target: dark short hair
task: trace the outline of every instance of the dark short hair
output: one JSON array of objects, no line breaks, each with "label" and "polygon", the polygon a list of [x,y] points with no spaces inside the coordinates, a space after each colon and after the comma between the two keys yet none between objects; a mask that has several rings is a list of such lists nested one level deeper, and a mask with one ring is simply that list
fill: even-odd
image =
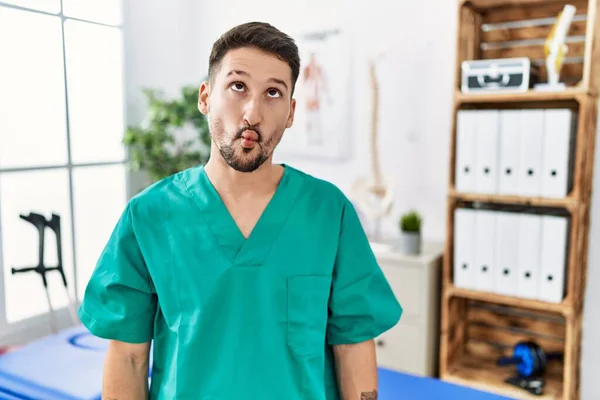
[{"label": "dark short hair", "polygon": [[228,51],[239,48],[246,47],[253,47],[274,55],[288,64],[291,69],[292,86],[291,91],[293,93],[299,75],[300,65],[300,58],[298,48],[293,38],[267,23],[261,22],[249,22],[243,24],[237,25],[220,36],[214,44],[209,59],[209,80],[213,83],[216,72],[220,67],[221,61]]}]

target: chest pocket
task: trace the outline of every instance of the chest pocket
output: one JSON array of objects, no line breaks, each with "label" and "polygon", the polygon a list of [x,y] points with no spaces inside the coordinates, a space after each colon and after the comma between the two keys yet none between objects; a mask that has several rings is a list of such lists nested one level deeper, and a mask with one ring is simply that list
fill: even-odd
[{"label": "chest pocket", "polygon": [[328,303],[332,278],[328,275],[301,275],[288,277],[288,298],[287,311],[288,315],[287,330],[287,344],[299,357],[308,357],[324,350],[328,315]]}]

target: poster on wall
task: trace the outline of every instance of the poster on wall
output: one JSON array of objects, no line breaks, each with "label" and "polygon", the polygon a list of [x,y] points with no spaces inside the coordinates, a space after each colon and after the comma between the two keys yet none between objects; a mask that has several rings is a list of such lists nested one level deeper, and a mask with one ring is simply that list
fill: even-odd
[{"label": "poster on wall", "polygon": [[286,131],[278,149],[279,154],[285,156],[318,158],[330,160],[340,160],[348,154],[351,141],[350,122],[351,118],[351,55],[348,37],[340,29],[332,29],[295,35],[301,58],[301,66],[294,96],[297,102],[293,126]]}]

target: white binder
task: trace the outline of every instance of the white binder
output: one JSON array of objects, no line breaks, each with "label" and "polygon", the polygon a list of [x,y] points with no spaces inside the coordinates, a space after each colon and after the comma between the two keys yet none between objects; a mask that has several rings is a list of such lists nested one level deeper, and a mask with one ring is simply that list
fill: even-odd
[{"label": "white binder", "polygon": [[511,212],[498,211],[497,214],[495,242],[495,252],[494,291],[499,294],[513,296],[517,296],[518,261],[519,225],[519,214]]},{"label": "white binder", "polygon": [[566,197],[571,186],[572,176],[571,165],[573,146],[575,119],[571,110],[567,109],[546,109],[545,114],[543,152],[542,182],[541,193],[542,197],[555,198]]},{"label": "white binder", "polygon": [[463,208],[457,208],[454,212],[454,233],[453,256],[453,281],[455,286],[460,288],[473,289],[474,285],[474,243],[475,221],[475,210]]},{"label": "white binder", "polygon": [[498,157],[499,135],[499,110],[476,110],[476,158],[475,167],[476,173],[474,193],[496,194],[498,190]]},{"label": "white binder", "polygon": [[494,290],[495,262],[495,254],[494,250],[495,244],[495,234],[496,212],[487,210],[477,210],[475,220],[475,285],[474,289],[476,290],[492,292]]},{"label": "white binder", "polygon": [[475,187],[475,176],[476,126],[476,110],[460,110],[457,112],[456,133],[456,145],[455,168],[455,187],[456,191],[469,193],[474,191]]},{"label": "white binder", "polygon": [[542,221],[541,216],[532,214],[523,213],[519,215],[518,266],[517,295],[524,298],[535,299],[539,299],[540,252],[541,254],[541,235]]},{"label": "white binder", "polygon": [[558,216],[549,216],[547,215],[542,217],[542,239],[541,266],[539,298],[541,300],[556,303],[560,303],[563,299],[565,291],[568,237],[568,222],[566,217]]},{"label": "white binder", "polygon": [[523,110],[501,110],[500,115],[499,166],[499,172],[498,193],[504,195],[518,195],[519,147],[520,133],[521,123],[520,118]]},{"label": "white binder", "polygon": [[538,109],[522,110],[520,129],[518,189],[519,195],[536,197],[540,196],[541,191],[542,153],[544,125],[544,110]]}]

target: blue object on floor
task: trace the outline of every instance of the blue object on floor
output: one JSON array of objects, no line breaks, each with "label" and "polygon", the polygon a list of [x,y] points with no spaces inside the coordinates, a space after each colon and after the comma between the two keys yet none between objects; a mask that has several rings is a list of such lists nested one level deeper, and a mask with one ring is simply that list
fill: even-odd
[{"label": "blue object on floor", "polygon": [[[86,328],[80,325],[42,339],[0,357],[0,400],[96,400],[101,398],[101,383],[105,352],[109,341],[92,336]],[[379,400],[511,400],[507,398],[430,378],[426,378],[379,368]]]},{"label": "blue object on floor", "polygon": [[434,378],[422,377],[404,373],[400,373],[379,367],[379,400],[398,400],[402,399],[413,400],[491,400],[515,400],[510,398],[505,397],[439,380]]}]

